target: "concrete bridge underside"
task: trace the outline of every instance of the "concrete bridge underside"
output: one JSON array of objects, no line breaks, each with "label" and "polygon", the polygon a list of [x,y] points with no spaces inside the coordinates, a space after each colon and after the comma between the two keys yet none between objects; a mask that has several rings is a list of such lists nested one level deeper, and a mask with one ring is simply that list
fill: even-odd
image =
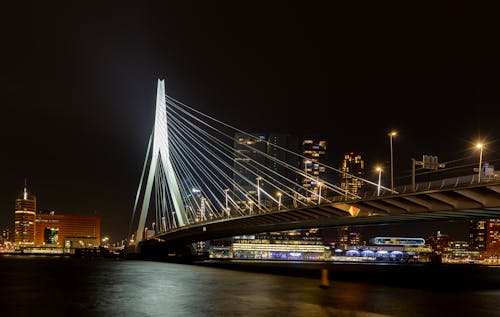
[{"label": "concrete bridge underside", "polygon": [[500,216],[500,181],[462,186],[448,189],[432,190],[395,195],[376,197],[332,203],[271,212],[250,216],[226,219],[186,226],[157,236],[140,243],[147,245],[155,244],[159,242],[171,245],[183,245],[195,242],[246,234],[252,234],[296,229],[386,224],[420,221],[433,221],[461,219],[495,218]]}]

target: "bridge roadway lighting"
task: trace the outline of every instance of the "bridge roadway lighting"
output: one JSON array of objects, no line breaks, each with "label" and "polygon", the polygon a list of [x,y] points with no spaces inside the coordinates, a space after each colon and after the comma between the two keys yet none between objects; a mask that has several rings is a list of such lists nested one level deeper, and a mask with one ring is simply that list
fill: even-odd
[{"label": "bridge roadway lighting", "polygon": [[392,131],[387,135],[389,135],[390,143],[390,167],[391,185],[391,189],[393,192],[394,188],[394,184],[393,169],[393,136],[394,138],[397,134],[397,132],[396,131]]},{"label": "bridge roadway lighting", "polygon": [[478,184],[481,180],[481,171],[482,161],[483,149],[483,145],[482,143],[478,143],[477,145],[476,143],[476,149],[477,147],[480,151],[479,163],[478,176]]},{"label": "bridge roadway lighting", "polygon": [[277,192],[278,200],[278,210],[280,210],[281,206],[282,193],[281,192]]},{"label": "bridge roadway lighting", "polygon": [[377,196],[380,196],[381,182],[381,174],[382,170],[381,167],[376,167],[376,171],[378,172],[378,181],[377,192]]}]

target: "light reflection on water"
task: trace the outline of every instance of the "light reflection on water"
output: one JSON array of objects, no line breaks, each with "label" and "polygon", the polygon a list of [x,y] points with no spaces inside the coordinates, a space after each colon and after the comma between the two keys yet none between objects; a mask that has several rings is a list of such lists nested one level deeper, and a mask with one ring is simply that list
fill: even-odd
[{"label": "light reflection on water", "polygon": [[331,281],[331,287],[325,290],[319,287],[319,279],[303,278],[256,273],[250,273],[206,267],[157,262],[125,260],[84,260],[54,257],[17,257],[0,257],[0,288],[2,292],[0,299],[0,316],[18,315],[23,316],[196,316],[393,316],[499,316],[500,290],[476,291],[436,291],[336,281]]}]

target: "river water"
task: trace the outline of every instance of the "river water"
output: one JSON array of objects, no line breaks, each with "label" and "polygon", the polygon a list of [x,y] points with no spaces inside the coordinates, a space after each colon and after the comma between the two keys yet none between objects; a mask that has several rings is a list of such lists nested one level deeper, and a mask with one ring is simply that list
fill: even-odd
[{"label": "river water", "polygon": [[116,259],[85,260],[67,257],[23,256],[0,256],[0,316],[222,316],[376,316],[500,316],[500,289],[443,289],[437,290],[343,281],[330,281],[330,287],[325,289],[319,287],[320,279],[269,274],[173,263]]}]

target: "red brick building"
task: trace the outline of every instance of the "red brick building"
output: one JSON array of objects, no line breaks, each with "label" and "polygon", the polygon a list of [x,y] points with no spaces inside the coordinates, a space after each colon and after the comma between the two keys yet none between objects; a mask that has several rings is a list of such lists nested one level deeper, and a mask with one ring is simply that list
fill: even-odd
[{"label": "red brick building", "polygon": [[70,215],[56,214],[52,213],[37,213],[35,224],[35,247],[48,246],[70,248],[78,248],[99,247],[101,239],[100,232],[100,216],[96,215]]}]

